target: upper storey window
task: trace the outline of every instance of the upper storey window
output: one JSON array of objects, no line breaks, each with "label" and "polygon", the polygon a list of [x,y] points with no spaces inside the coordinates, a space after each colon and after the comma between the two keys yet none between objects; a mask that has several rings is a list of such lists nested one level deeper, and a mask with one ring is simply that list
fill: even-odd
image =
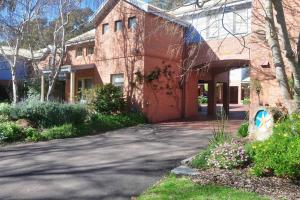
[{"label": "upper storey window", "polygon": [[137,24],[137,22],[136,17],[130,17],[128,20],[128,28],[131,29],[135,29]]},{"label": "upper storey window", "polygon": [[115,22],[115,32],[122,31],[123,26],[123,22],[120,20],[116,21]]},{"label": "upper storey window", "polygon": [[110,24],[106,23],[102,25],[102,34],[105,34],[109,32],[109,25]]},{"label": "upper storey window", "polygon": [[234,32],[237,34],[241,34],[248,33],[248,12],[246,12],[243,10],[235,12],[234,17],[235,18],[234,21]]},{"label": "upper storey window", "polygon": [[87,48],[87,55],[91,55],[94,54],[94,46],[91,46]]},{"label": "upper storey window", "polygon": [[84,48],[80,47],[76,49],[76,57],[82,56],[83,54],[83,49]]},{"label": "upper storey window", "polygon": [[217,38],[219,35],[219,20],[218,15],[210,15],[212,16],[208,16],[207,31],[207,37],[210,38]]}]

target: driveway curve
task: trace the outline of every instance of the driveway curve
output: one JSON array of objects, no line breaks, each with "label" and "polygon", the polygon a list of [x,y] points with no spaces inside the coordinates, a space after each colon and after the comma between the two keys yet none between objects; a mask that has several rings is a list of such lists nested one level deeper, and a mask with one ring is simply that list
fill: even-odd
[{"label": "driveway curve", "polygon": [[201,148],[206,146],[211,136],[211,131],[161,125],[144,125],[118,130],[104,134],[91,136],[31,144],[25,144],[9,146],[0,148],[0,199],[90,199],[129,199],[138,195],[161,178],[166,172],[178,165],[181,160],[194,154]]}]

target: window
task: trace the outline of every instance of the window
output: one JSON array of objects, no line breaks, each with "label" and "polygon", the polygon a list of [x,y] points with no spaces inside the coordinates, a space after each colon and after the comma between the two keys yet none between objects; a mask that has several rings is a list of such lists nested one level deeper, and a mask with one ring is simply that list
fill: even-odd
[{"label": "window", "polygon": [[210,38],[217,38],[219,35],[219,20],[218,15],[210,15],[212,16],[208,16],[208,21],[207,26],[208,28],[207,33],[207,37]]},{"label": "window", "polygon": [[225,37],[231,33],[234,33],[234,29],[233,26],[234,28],[233,19],[233,12],[226,12],[228,13],[224,13],[224,15],[223,19],[220,20],[223,20],[224,26],[224,28],[222,24],[221,23],[223,22],[220,22],[220,29],[219,36],[221,37]]},{"label": "window", "polygon": [[115,21],[115,32],[121,31],[123,27],[123,24],[121,20],[117,20],[119,21]]},{"label": "window", "polygon": [[91,55],[94,54],[94,46],[91,46],[87,48],[87,55]]},{"label": "window", "polygon": [[136,21],[136,17],[130,17],[128,20],[128,28],[131,29],[135,29],[137,24]]},{"label": "window", "polygon": [[76,57],[84,55],[83,54],[83,49],[84,48],[80,47],[76,49]]},{"label": "window", "polygon": [[109,32],[109,24],[107,23],[105,24],[103,24],[102,27],[102,34],[105,34]]},{"label": "window", "polygon": [[111,77],[111,83],[115,86],[123,88],[124,86],[124,75],[122,74],[112,74]]},{"label": "window", "polygon": [[248,11],[246,10],[239,10],[241,11],[236,11],[234,14],[234,32],[237,34],[241,34],[248,33]]},{"label": "window", "polygon": [[79,79],[78,82],[78,86],[77,95],[79,99],[79,100],[83,101],[81,100],[85,100],[84,91],[90,89],[94,88],[93,87],[93,80],[90,78],[86,78],[82,79]]}]

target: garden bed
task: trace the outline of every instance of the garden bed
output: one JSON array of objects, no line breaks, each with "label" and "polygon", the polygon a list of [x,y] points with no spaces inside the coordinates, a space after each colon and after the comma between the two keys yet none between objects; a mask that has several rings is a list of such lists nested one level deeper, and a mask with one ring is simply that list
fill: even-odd
[{"label": "garden bed", "polygon": [[193,176],[191,178],[194,182],[203,185],[212,185],[210,184],[226,186],[240,189],[244,189],[250,192],[254,192],[259,194],[263,196],[268,196],[274,199],[289,199],[293,200],[296,199],[300,199],[300,189],[299,182],[281,178],[275,177],[257,177],[249,174],[249,169],[248,168],[244,169],[235,169],[233,170],[217,169],[199,170],[199,175]]}]

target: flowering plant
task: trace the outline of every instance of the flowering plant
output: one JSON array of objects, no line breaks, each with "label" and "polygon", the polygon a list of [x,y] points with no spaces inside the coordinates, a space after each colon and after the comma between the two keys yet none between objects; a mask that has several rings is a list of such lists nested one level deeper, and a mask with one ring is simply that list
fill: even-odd
[{"label": "flowering plant", "polygon": [[231,169],[245,166],[249,161],[249,157],[246,152],[243,145],[242,145],[237,142],[226,142],[222,144],[220,144],[213,149],[207,161],[208,165],[211,167],[226,169]]}]

